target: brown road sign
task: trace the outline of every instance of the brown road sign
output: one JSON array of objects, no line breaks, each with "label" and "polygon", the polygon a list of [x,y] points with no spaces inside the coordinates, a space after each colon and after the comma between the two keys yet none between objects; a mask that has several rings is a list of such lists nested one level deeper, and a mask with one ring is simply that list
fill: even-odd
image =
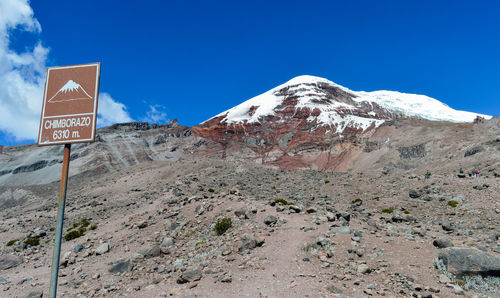
[{"label": "brown road sign", "polygon": [[55,67],[48,68],[46,78],[45,87],[38,140],[38,145],[44,145],[65,144],[94,141],[95,137],[96,122],[100,69],[100,63],[94,63],[90,64]]}]

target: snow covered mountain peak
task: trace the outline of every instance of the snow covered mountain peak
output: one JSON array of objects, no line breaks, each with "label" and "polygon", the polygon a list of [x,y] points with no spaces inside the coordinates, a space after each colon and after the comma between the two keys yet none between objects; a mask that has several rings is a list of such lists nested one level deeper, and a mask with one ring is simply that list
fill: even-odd
[{"label": "snow covered mountain peak", "polygon": [[424,95],[410,94],[393,91],[376,91],[370,92],[354,91],[323,78],[306,75],[301,75],[262,94],[252,98],[214,117],[214,118],[223,117],[221,123],[228,125],[239,123],[261,123],[266,117],[275,116],[286,109],[295,109],[295,113],[307,110],[312,113],[306,119],[319,125],[334,126],[339,134],[347,127],[365,130],[370,127],[377,127],[388,119],[404,117],[417,117],[434,121],[471,122],[478,116],[488,119],[492,116],[463,111],[458,111],[437,100]]}]

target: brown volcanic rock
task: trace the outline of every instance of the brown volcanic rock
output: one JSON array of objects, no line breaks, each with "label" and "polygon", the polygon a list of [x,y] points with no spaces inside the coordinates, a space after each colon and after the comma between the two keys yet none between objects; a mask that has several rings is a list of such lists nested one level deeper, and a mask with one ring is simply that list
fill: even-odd
[{"label": "brown volcanic rock", "polygon": [[[362,92],[353,91],[321,78],[302,76],[255,97],[192,128],[193,135],[207,140],[198,152],[214,157],[232,160],[251,160],[265,165],[278,167],[282,169],[300,169],[304,168],[340,171],[374,169],[388,171],[396,169],[408,170],[423,167],[428,163],[441,167],[449,167],[449,158],[462,159],[454,153],[466,146],[469,151],[485,141],[481,148],[495,152],[491,134],[498,120],[494,118],[480,123],[454,123],[445,121],[472,121],[476,114],[456,111],[433,99],[423,96],[388,91]],[[459,139],[465,141],[461,146],[448,144],[456,144]],[[472,166],[468,160],[462,166]],[[486,151],[477,153],[487,157]],[[474,134],[474,139],[465,138]]]},{"label": "brown volcanic rock", "polygon": [[[336,169],[347,149],[353,149],[351,145],[358,144],[361,138],[368,136],[375,127],[377,122],[372,120],[386,120],[391,119],[390,113],[382,109],[376,104],[369,105],[365,103],[359,104],[353,100],[353,95],[337,87],[325,83],[311,84],[303,83],[294,85],[289,85],[277,90],[272,94],[283,99],[274,109],[271,115],[260,116],[257,121],[249,121],[245,120],[237,122],[227,121],[228,113],[213,118],[191,129],[194,135],[204,138],[221,145],[226,154],[233,152],[252,152],[253,158],[263,163],[288,169],[309,168]],[[323,121],[325,117],[325,107],[339,119],[327,123]],[[300,101],[304,92],[311,97],[309,106],[303,106]],[[253,116],[259,106],[250,106],[247,112],[248,116]],[[363,129],[358,121],[371,121],[371,125]],[[314,92],[313,97],[306,92]]]},{"label": "brown volcanic rock", "polygon": [[451,147],[446,144],[455,143],[457,139],[464,140],[464,135],[477,134],[477,140],[467,140],[469,151],[484,155],[483,151],[474,150],[474,148],[491,148],[492,140],[481,147],[474,143],[488,136],[498,120],[493,119],[475,123],[452,123],[473,121],[477,114],[454,110],[434,99],[425,96],[388,91],[361,92],[353,91],[322,78],[307,76],[301,76],[242,103],[190,129],[193,134],[207,140],[200,152],[219,158],[240,160],[244,159],[284,169],[296,169],[305,168],[344,171],[349,169],[384,168],[412,169],[424,166],[424,162],[444,162],[445,156],[455,158],[454,152],[462,149],[457,146]]}]

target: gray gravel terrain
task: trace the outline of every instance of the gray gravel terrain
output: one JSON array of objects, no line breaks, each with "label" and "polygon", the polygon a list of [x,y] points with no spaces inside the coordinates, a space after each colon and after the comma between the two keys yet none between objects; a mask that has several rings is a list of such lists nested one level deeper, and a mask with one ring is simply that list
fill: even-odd
[{"label": "gray gravel terrain", "polygon": [[[382,296],[450,297],[456,295],[493,297],[499,294],[498,268],[500,251],[499,232],[499,179],[492,176],[458,178],[457,173],[415,174],[386,174],[375,172],[339,173],[308,170],[283,170],[268,168],[247,162],[204,160],[200,161],[145,162],[111,174],[99,175],[84,180],[70,179],[65,226],[65,233],[72,227],[77,230],[86,225],[83,236],[63,242],[59,293],[69,297],[130,296],[142,297],[191,296],[209,297],[256,296],[281,297]],[[26,189],[11,189],[12,193],[26,192],[30,194],[22,204],[4,208],[1,212],[0,237],[3,241],[0,263],[0,289],[5,297],[25,297],[32,293],[47,293],[55,223],[57,183]],[[231,226],[219,236],[215,231],[216,223],[225,218],[231,218]],[[470,264],[462,264],[463,253],[457,248],[466,249],[477,258]],[[39,238],[39,245],[27,245],[29,238]]]}]

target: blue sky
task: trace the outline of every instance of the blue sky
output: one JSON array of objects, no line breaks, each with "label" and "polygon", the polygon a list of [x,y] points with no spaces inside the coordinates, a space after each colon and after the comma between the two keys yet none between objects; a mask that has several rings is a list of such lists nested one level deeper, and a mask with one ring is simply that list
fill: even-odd
[{"label": "blue sky", "polygon": [[[0,6],[0,54],[0,62],[9,58],[7,67],[0,66],[0,145],[31,143],[37,132],[42,94],[36,92],[43,83],[44,67],[95,62],[102,62],[100,92],[101,125],[130,119],[163,122],[175,118],[183,125],[195,125],[221,112],[287,81],[296,76],[305,74],[323,77],[354,90],[388,90],[429,95],[457,109],[498,116],[500,112],[498,88],[500,81],[500,1],[224,1],[48,1],[2,0]],[[23,81],[19,88],[28,88],[30,92],[6,90],[16,84],[7,84],[6,75]],[[30,106],[30,112],[20,117],[12,117],[19,112],[18,107]],[[23,58],[22,63],[12,58],[12,53]],[[20,95],[26,97],[17,104]],[[18,128],[29,122],[25,129]]]}]

